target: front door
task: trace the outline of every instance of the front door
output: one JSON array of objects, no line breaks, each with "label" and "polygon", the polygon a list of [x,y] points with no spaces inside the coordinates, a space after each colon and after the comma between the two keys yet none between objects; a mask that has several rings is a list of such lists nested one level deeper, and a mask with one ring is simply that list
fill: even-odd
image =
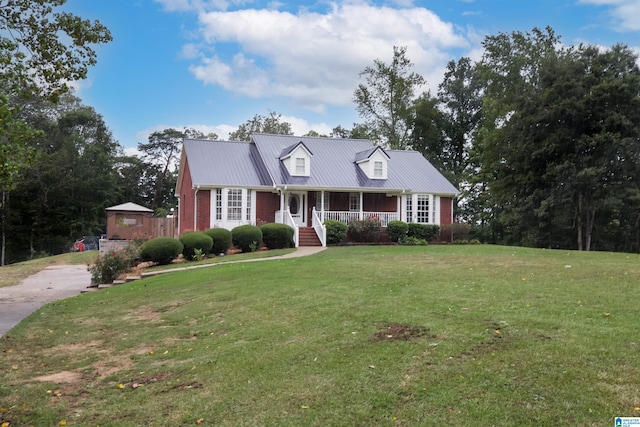
[{"label": "front door", "polygon": [[306,197],[306,192],[293,192],[288,194],[288,207],[295,224],[301,227],[306,227],[306,214],[305,216],[307,202]]}]

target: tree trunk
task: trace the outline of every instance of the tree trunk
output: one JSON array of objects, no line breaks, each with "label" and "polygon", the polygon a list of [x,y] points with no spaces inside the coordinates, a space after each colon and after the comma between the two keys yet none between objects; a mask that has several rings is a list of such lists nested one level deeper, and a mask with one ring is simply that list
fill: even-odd
[{"label": "tree trunk", "polygon": [[0,266],[4,266],[5,264],[6,237],[6,191],[3,186],[0,206],[1,210],[0,219],[2,223],[1,228],[1,232],[2,234],[1,239],[0,262]]},{"label": "tree trunk", "polygon": [[582,229],[582,192],[578,192],[578,203],[576,219],[577,223],[576,222],[577,234],[577,242],[578,250],[581,251],[583,250]]},{"label": "tree trunk", "polygon": [[586,245],[585,249],[586,251],[590,251],[592,236],[592,232],[594,224],[595,218],[595,211],[596,211],[595,207],[592,207],[587,210],[587,214],[586,237]]}]

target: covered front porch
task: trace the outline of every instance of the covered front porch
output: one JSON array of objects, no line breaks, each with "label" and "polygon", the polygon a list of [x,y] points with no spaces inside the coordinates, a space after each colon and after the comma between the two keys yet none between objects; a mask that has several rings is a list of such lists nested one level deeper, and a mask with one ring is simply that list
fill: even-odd
[{"label": "covered front porch", "polygon": [[286,224],[294,228],[294,242],[297,248],[300,241],[300,228],[312,227],[316,234],[322,246],[326,246],[326,229],[323,223],[327,220],[337,220],[346,224],[353,220],[361,220],[374,218],[380,221],[382,227],[386,227],[389,222],[401,219],[401,197],[397,194],[358,192],[299,191],[295,190],[283,189],[280,193],[280,208],[276,213],[276,222]]}]

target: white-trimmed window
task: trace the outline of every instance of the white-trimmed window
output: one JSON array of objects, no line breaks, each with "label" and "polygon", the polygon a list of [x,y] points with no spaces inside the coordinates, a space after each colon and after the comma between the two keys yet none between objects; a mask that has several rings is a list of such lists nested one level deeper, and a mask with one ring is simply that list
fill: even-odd
[{"label": "white-trimmed window", "polygon": [[215,215],[216,220],[222,220],[222,209],[223,211],[222,204],[222,189],[216,189],[215,192],[215,200],[216,202],[215,209],[216,217]]},{"label": "white-trimmed window", "polygon": [[324,208],[323,210],[322,203],[322,192],[316,192],[316,209],[318,210],[322,210],[326,211],[330,210],[330,193],[328,192],[324,192]]},{"label": "white-trimmed window", "polygon": [[303,157],[296,157],[295,160],[295,175],[306,175],[306,159]]},{"label": "white-trimmed window", "polygon": [[349,210],[353,212],[359,212],[360,210],[360,194],[358,193],[350,193],[349,196]]},{"label": "white-trimmed window", "polygon": [[375,161],[374,164],[374,171],[373,176],[376,178],[382,178],[383,176],[383,162],[381,161]]},{"label": "white-trimmed window", "polygon": [[418,194],[417,197],[416,215],[417,221],[415,222],[422,223],[429,223],[430,212],[429,209],[429,195],[422,194]]},{"label": "white-trimmed window", "polygon": [[412,197],[411,195],[406,198],[406,212],[407,222],[413,222],[413,208]]},{"label": "white-trimmed window", "polygon": [[242,189],[227,189],[227,220],[234,221],[238,221],[242,220]]},{"label": "white-trimmed window", "polygon": [[251,210],[252,204],[251,206],[252,198],[252,192],[249,188],[246,192],[247,196],[246,203],[246,220],[249,221],[251,220]]}]

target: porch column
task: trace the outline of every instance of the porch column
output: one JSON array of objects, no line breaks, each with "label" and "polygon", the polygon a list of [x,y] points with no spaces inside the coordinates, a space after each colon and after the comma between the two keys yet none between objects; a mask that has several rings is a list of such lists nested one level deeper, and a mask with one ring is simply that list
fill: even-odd
[{"label": "porch column", "polygon": [[325,191],[323,190],[321,190],[321,222],[324,223],[325,219]]},{"label": "porch column", "polygon": [[360,198],[359,205],[359,219],[361,220],[365,219],[363,217],[363,192],[360,192],[359,194]]}]

